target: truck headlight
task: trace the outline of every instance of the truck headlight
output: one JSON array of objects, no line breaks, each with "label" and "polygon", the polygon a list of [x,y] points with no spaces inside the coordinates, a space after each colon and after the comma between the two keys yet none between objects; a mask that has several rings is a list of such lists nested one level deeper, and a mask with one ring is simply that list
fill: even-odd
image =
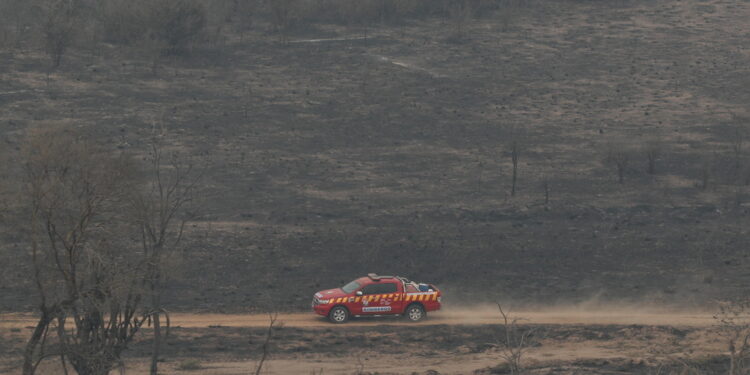
[{"label": "truck headlight", "polygon": [[328,304],[330,300],[318,300],[318,304]]}]

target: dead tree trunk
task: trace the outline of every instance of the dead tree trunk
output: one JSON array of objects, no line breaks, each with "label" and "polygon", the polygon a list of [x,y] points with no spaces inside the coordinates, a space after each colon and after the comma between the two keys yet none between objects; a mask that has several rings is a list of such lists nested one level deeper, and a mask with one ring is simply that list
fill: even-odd
[{"label": "dead tree trunk", "polygon": [[617,173],[618,183],[623,185],[626,172],[627,172],[630,160],[630,150],[627,149],[627,147],[623,146],[612,145],[608,151],[606,161],[611,164],[615,167]]},{"label": "dead tree trunk", "polygon": [[52,316],[46,306],[40,307],[41,315],[34,330],[31,337],[27,343],[24,351],[22,373],[24,375],[33,375],[39,362],[39,361],[34,358],[38,348],[42,345],[42,341],[45,336],[50,324],[52,320]]},{"label": "dead tree trunk", "polygon": [[[158,361],[160,353],[161,343],[162,339],[161,330],[160,313],[158,311],[153,316],[153,340],[151,361],[150,370],[150,375],[158,375]],[[160,294],[157,290],[152,288],[152,305],[156,310],[161,308]]]},{"label": "dead tree trunk", "polygon": [[269,324],[265,340],[262,349],[262,356],[256,368],[255,375],[260,375],[263,367],[264,363],[268,357],[270,348],[270,344],[272,337],[274,327],[278,317],[278,313],[269,314],[270,323]]},{"label": "dead tree trunk", "polygon": [[512,180],[511,197],[515,196],[516,190],[517,175],[518,167],[519,152],[518,147],[518,143],[515,141],[513,141],[511,151],[512,164],[513,168],[512,169]]}]

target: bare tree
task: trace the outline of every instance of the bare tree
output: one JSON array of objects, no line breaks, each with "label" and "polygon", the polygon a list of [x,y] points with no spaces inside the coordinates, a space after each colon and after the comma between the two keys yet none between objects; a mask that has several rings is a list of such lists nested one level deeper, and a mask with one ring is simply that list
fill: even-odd
[{"label": "bare tree", "polygon": [[150,11],[148,25],[148,37],[160,41],[164,48],[161,52],[167,55],[179,55],[189,52],[205,31],[207,20],[207,13],[203,3],[193,0],[158,0],[150,2]]},{"label": "bare tree", "polygon": [[[29,215],[28,228],[33,279],[39,296],[39,319],[24,352],[23,375],[32,375],[41,361],[50,356],[58,356],[66,370],[68,362],[79,375],[105,375],[120,362],[120,355],[149,316],[141,307],[142,292],[139,281],[143,278],[143,268],[136,254],[127,244],[127,228],[120,227],[118,217],[123,210],[124,182],[134,179],[128,159],[109,155],[71,132],[56,130],[32,131],[24,147],[25,192]],[[50,351],[45,349],[48,335],[55,333],[57,337],[57,348]]]},{"label": "bare tree", "polygon": [[144,51],[150,61],[150,65],[151,75],[158,76],[160,69],[161,63],[164,56],[163,52],[168,48],[163,40],[156,38],[144,38],[140,44],[140,48]]},{"label": "bare tree", "polygon": [[701,179],[700,186],[701,190],[707,190],[710,184],[713,177],[713,168],[715,160],[715,154],[711,154],[713,155],[704,157],[700,164],[700,181]]},{"label": "bare tree", "polygon": [[282,38],[282,42],[286,42],[288,37],[288,33],[292,24],[293,12],[297,4],[298,0],[272,0],[270,3],[270,7],[272,19],[272,23],[276,32],[280,33]]},{"label": "bare tree", "polygon": [[661,158],[663,149],[662,143],[658,141],[649,141],[644,147],[644,152],[646,156],[647,160],[647,174],[655,174],[657,161]]},{"label": "bare tree", "polygon": [[76,4],[74,1],[55,0],[45,6],[45,18],[42,31],[44,36],[45,46],[45,50],[51,59],[52,65],[52,70],[58,68],[66,51],[72,42],[75,34],[78,23]]},{"label": "bare tree", "polygon": [[518,323],[519,319],[511,316],[509,312],[504,311],[500,303],[496,303],[502,318],[503,336],[500,343],[502,346],[502,358],[506,361],[509,370],[511,374],[521,374],[523,371],[523,365],[522,360],[525,353],[530,345],[530,339],[535,332],[535,328],[521,329]]},{"label": "bare tree", "polygon": [[149,20],[148,13],[152,5],[147,0],[108,0],[97,3],[96,15],[99,20],[99,31],[101,39],[111,43],[126,44],[131,44],[143,42],[148,29],[148,24]]},{"label": "bare tree", "polygon": [[742,173],[744,162],[744,133],[739,126],[735,129],[735,133],[731,143],[733,158],[733,175],[738,185],[742,183]]},{"label": "bare tree", "polygon": [[162,293],[169,270],[165,268],[171,258],[177,255],[185,224],[190,217],[187,206],[193,201],[195,188],[199,177],[191,162],[178,153],[165,154],[163,145],[159,139],[155,139],[152,143],[147,174],[144,186],[132,186],[130,196],[133,218],[139,230],[139,235],[143,252],[143,259],[147,268],[145,282],[150,298],[154,336],[150,372],[155,375],[158,370],[158,361],[162,342],[161,325],[161,315],[167,315],[162,306]]},{"label": "bare tree", "polygon": [[609,145],[605,159],[605,163],[612,165],[615,169],[617,174],[618,182],[620,184],[624,183],[624,178],[629,166],[630,161],[631,157],[631,152],[626,146],[622,145]]},{"label": "bare tree", "polygon": [[448,0],[446,4],[448,15],[454,26],[454,33],[453,37],[459,39],[463,38],[465,35],[466,24],[470,21],[474,14],[474,2],[471,0]]},{"label": "bare tree", "polygon": [[7,148],[0,148],[0,225],[9,213],[10,207],[10,197],[11,193],[14,189],[15,182],[11,176],[12,172],[10,166],[12,163]]},{"label": "bare tree", "polygon": [[240,34],[240,41],[244,40],[245,33],[253,28],[253,18],[255,14],[257,6],[257,0],[233,0],[233,11],[236,15],[237,23],[236,27]]},{"label": "bare tree", "polygon": [[502,30],[506,32],[510,30],[512,25],[521,14],[521,10],[526,6],[527,0],[501,0],[497,2],[498,8],[497,14],[498,18],[499,18]]},{"label": "bare tree", "polygon": [[371,26],[377,18],[384,16],[384,11],[382,1],[372,0],[368,0],[364,1],[347,1],[345,6],[343,8],[347,22],[351,25],[356,23],[362,27],[362,36],[366,44],[368,43],[368,39]]}]

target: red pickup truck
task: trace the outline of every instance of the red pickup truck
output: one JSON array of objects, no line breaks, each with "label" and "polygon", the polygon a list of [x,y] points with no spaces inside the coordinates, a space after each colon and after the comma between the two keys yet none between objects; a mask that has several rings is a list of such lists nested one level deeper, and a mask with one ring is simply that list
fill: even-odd
[{"label": "red pickup truck", "polygon": [[441,309],[441,292],[432,284],[415,283],[405,278],[396,276],[379,276],[375,274],[369,274],[368,276],[357,279],[342,287],[318,292],[313,297],[312,308],[317,314],[328,317],[332,323],[344,323],[352,316],[404,315],[411,321],[420,321],[425,317],[427,312]]}]

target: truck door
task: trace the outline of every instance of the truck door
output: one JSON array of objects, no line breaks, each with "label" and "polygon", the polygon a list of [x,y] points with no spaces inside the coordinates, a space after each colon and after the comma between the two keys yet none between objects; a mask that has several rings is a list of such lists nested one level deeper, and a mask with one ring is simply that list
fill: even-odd
[{"label": "truck door", "polygon": [[357,290],[351,293],[347,301],[346,306],[349,310],[351,315],[363,315],[362,308],[366,306],[363,304],[365,296],[363,295],[365,288],[373,284],[366,284],[363,280],[359,283],[365,285],[360,287]]},{"label": "truck door", "polygon": [[404,305],[404,301],[405,295],[404,286],[403,282],[399,282],[395,284],[397,289],[395,294],[394,292],[394,297],[392,301],[392,312],[390,313],[397,314],[401,314],[406,306]]},{"label": "truck door", "polygon": [[383,281],[384,282],[373,283],[362,288],[363,295],[361,301],[362,315],[379,315],[400,313],[400,311],[397,307],[393,305],[399,296],[397,283],[393,282]]}]

